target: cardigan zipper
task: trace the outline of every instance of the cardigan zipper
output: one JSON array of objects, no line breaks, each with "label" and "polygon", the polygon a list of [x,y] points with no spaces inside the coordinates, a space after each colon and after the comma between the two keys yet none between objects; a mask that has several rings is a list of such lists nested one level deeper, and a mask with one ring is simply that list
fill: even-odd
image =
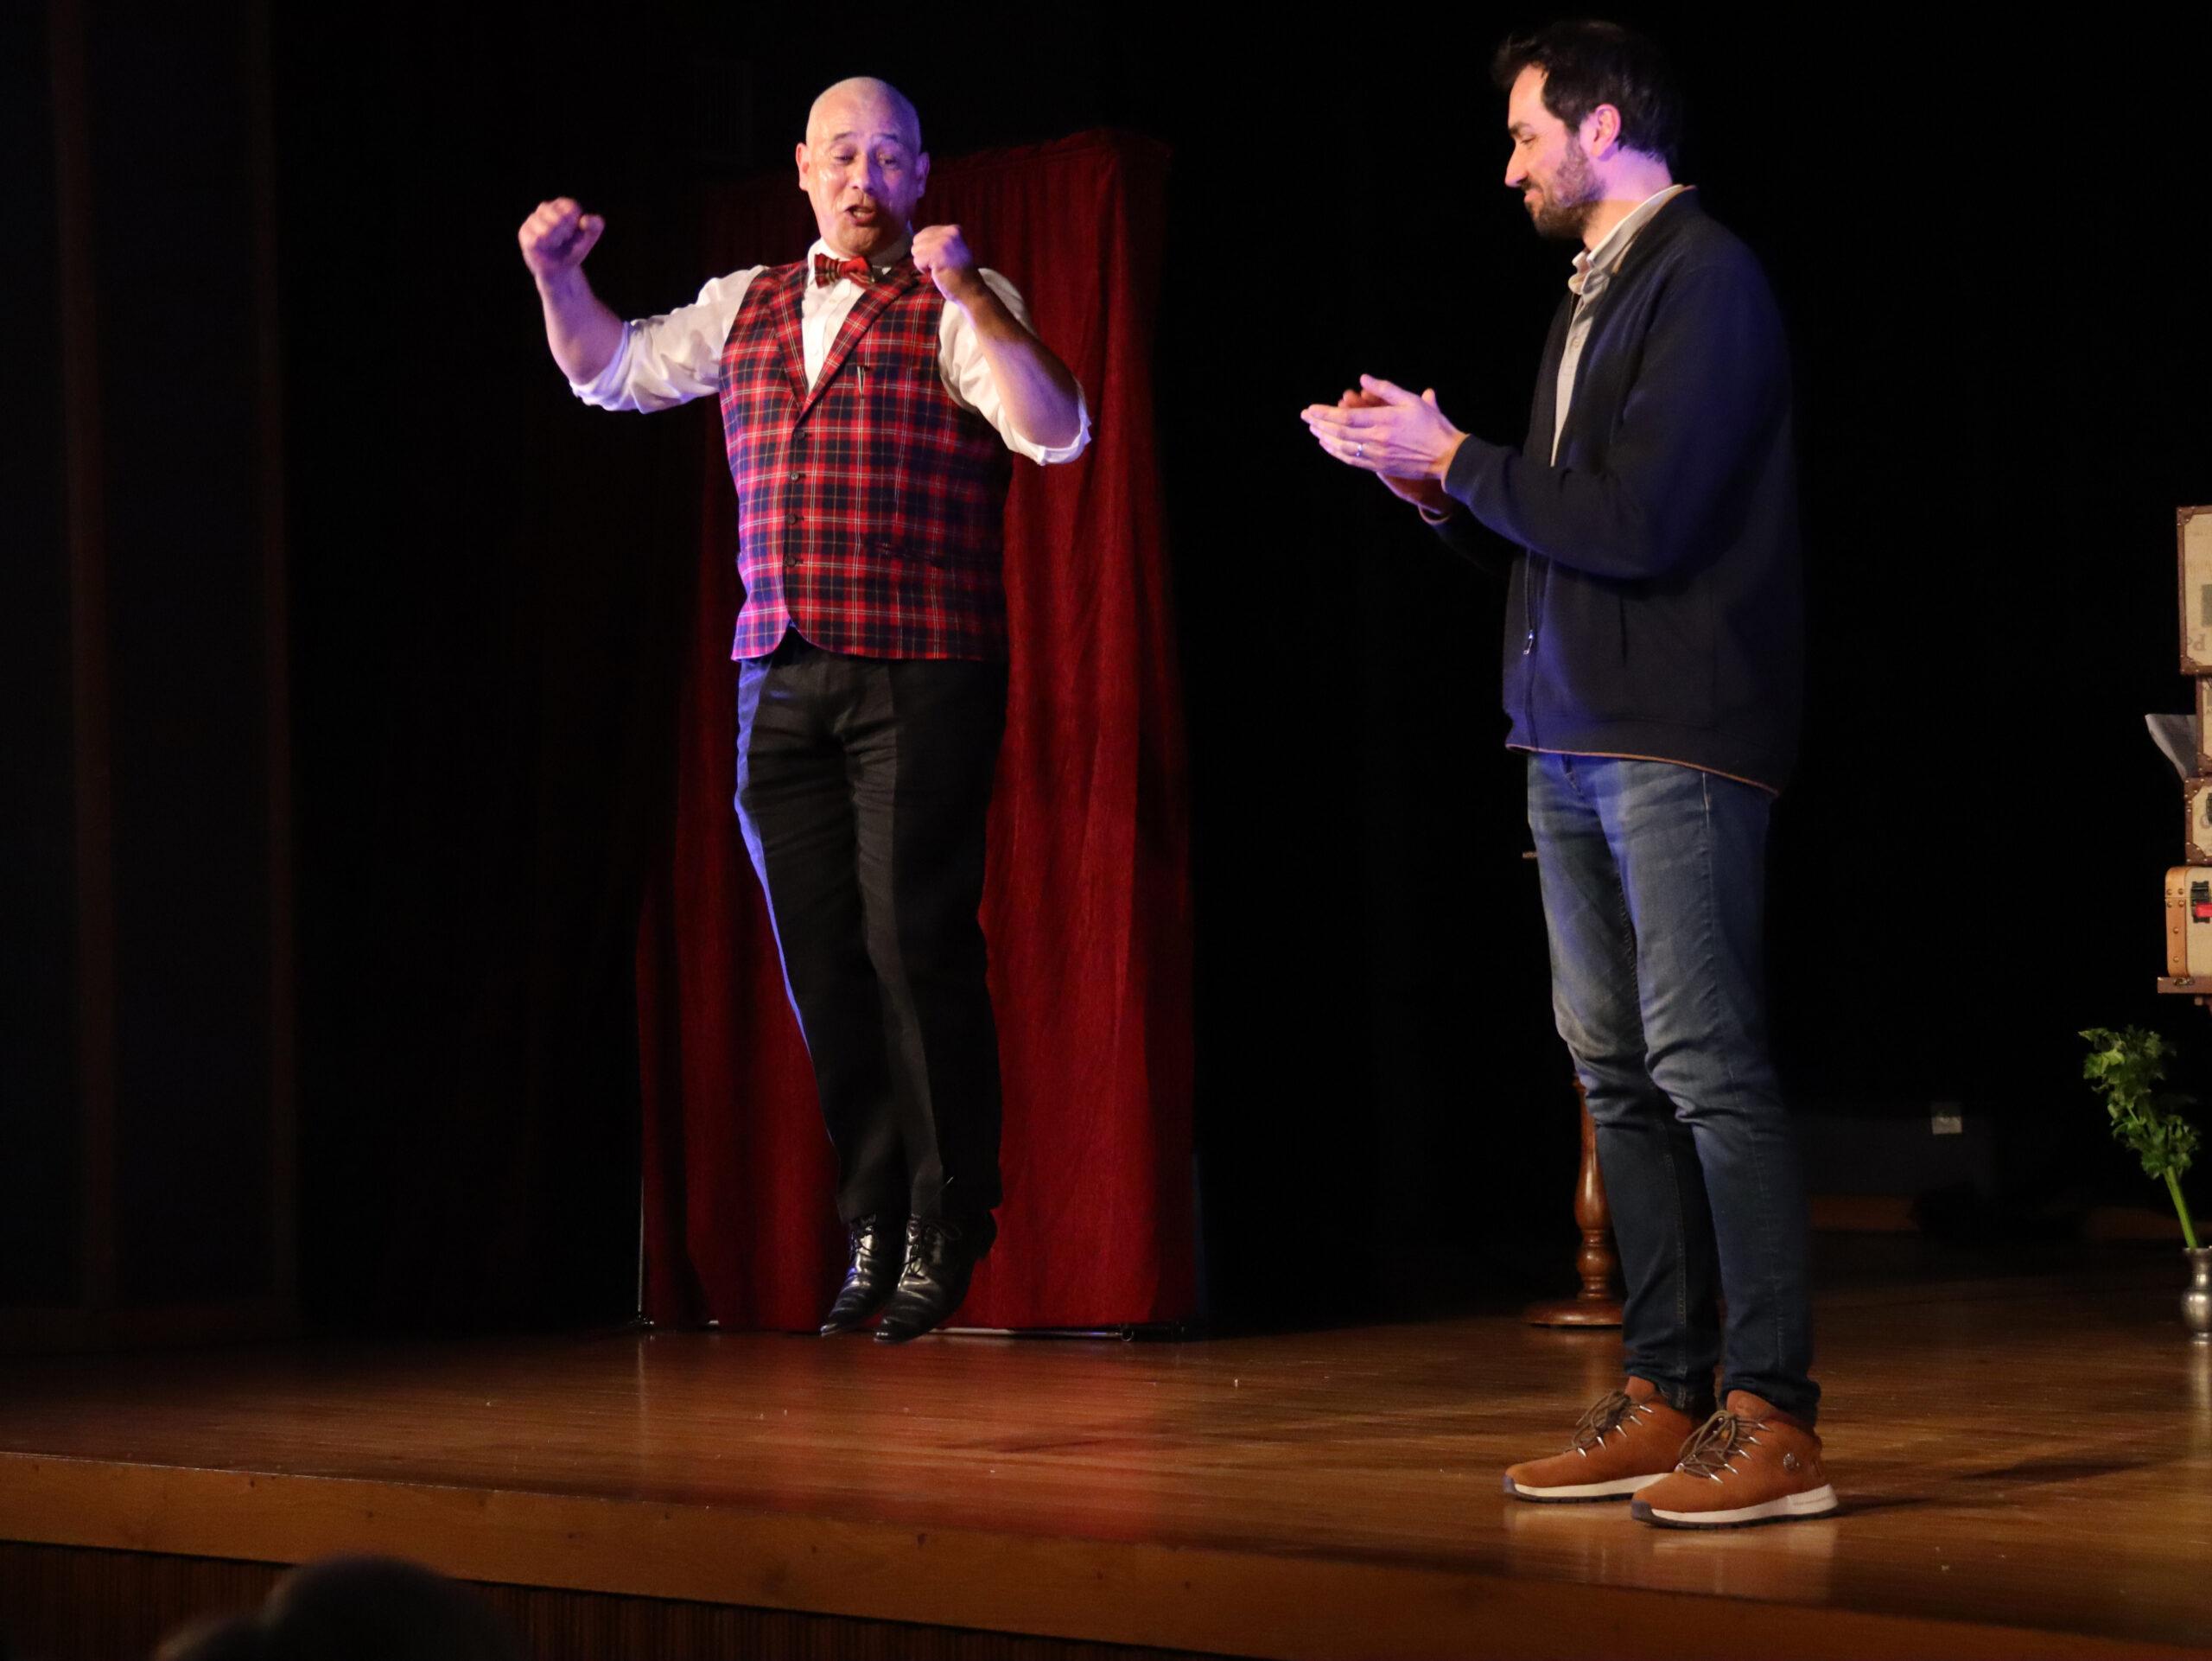
[{"label": "cardigan zipper", "polygon": [[1523,722],[1532,744],[1535,741],[1534,697],[1535,674],[1533,654],[1538,639],[1539,604],[1535,590],[1540,572],[1548,581],[1548,563],[1540,563],[1538,557],[1529,552],[1524,554],[1523,593]]}]

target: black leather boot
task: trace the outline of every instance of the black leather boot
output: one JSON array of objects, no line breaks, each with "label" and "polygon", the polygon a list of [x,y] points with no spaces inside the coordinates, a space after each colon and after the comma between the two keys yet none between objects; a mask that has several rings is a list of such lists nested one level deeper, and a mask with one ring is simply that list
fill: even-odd
[{"label": "black leather boot", "polygon": [[904,1219],[879,1213],[858,1219],[849,1225],[850,1259],[848,1272],[820,1330],[822,1336],[833,1336],[861,1329],[885,1305],[899,1283],[904,1253]]},{"label": "black leather boot", "polygon": [[975,1265],[987,1254],[996,1236],[995,1224],[988,1212],[971,1219],[912,1219],[907,1225],[906,1261],[874,1335],[878,1342],[896,1343],[910,1340],[944,1324],[957,1309],[966,1295]]}]

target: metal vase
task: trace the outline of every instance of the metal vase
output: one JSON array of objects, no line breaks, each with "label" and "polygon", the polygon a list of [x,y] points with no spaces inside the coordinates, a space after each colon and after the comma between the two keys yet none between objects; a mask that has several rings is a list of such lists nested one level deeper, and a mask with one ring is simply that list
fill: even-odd
[{"label": "metal vase", "polygon": [[2189,1284],[2182,1297],[2182,1314],[2185,1328],[2197,1343],[2212,1343],[2212,1247],[2183,1250],[2190,1270]]}]

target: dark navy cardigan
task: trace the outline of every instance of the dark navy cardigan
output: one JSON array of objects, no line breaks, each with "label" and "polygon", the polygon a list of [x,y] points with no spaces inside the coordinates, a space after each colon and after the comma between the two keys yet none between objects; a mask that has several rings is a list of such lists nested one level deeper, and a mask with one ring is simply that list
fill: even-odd
[{"label": "dark navy cardigan", "polygon": [[1802,701],[1802,598],[1789,355],[1779,312],[1756,257],[1685,193],[1667,202],[1640,231],[1598,298],[1554,465],[1549,465],[1557,379],[1573,302],[1571,296],[1554,319],[1538,378],[1527,444],[1520,451],[1468,436],[1452,461],[1444,487],[1465,508],[1438,526],[1448,543],[1487,564],[1479,526],[1510,544],[1503,686],[1513,748],[1669,760],[1780,790],[1795,762]]}]

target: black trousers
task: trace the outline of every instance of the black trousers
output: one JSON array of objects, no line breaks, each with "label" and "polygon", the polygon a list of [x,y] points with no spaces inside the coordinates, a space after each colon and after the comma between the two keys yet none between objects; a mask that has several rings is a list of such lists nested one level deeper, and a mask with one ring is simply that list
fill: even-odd
[{"label": "black trousers", "polygon": [[736,811],[772,915],[789,995],[811,1058],[822,1110],[839,1162],[838,1212],[847,1223],[872,1213],[970,1219],[1000,1204],[1001,1078],[981,923],[987,809],[1005,721],[1007,674],[1005,664],[855,659],[815,647],[791,632],[773,656],[739,665]]}]

